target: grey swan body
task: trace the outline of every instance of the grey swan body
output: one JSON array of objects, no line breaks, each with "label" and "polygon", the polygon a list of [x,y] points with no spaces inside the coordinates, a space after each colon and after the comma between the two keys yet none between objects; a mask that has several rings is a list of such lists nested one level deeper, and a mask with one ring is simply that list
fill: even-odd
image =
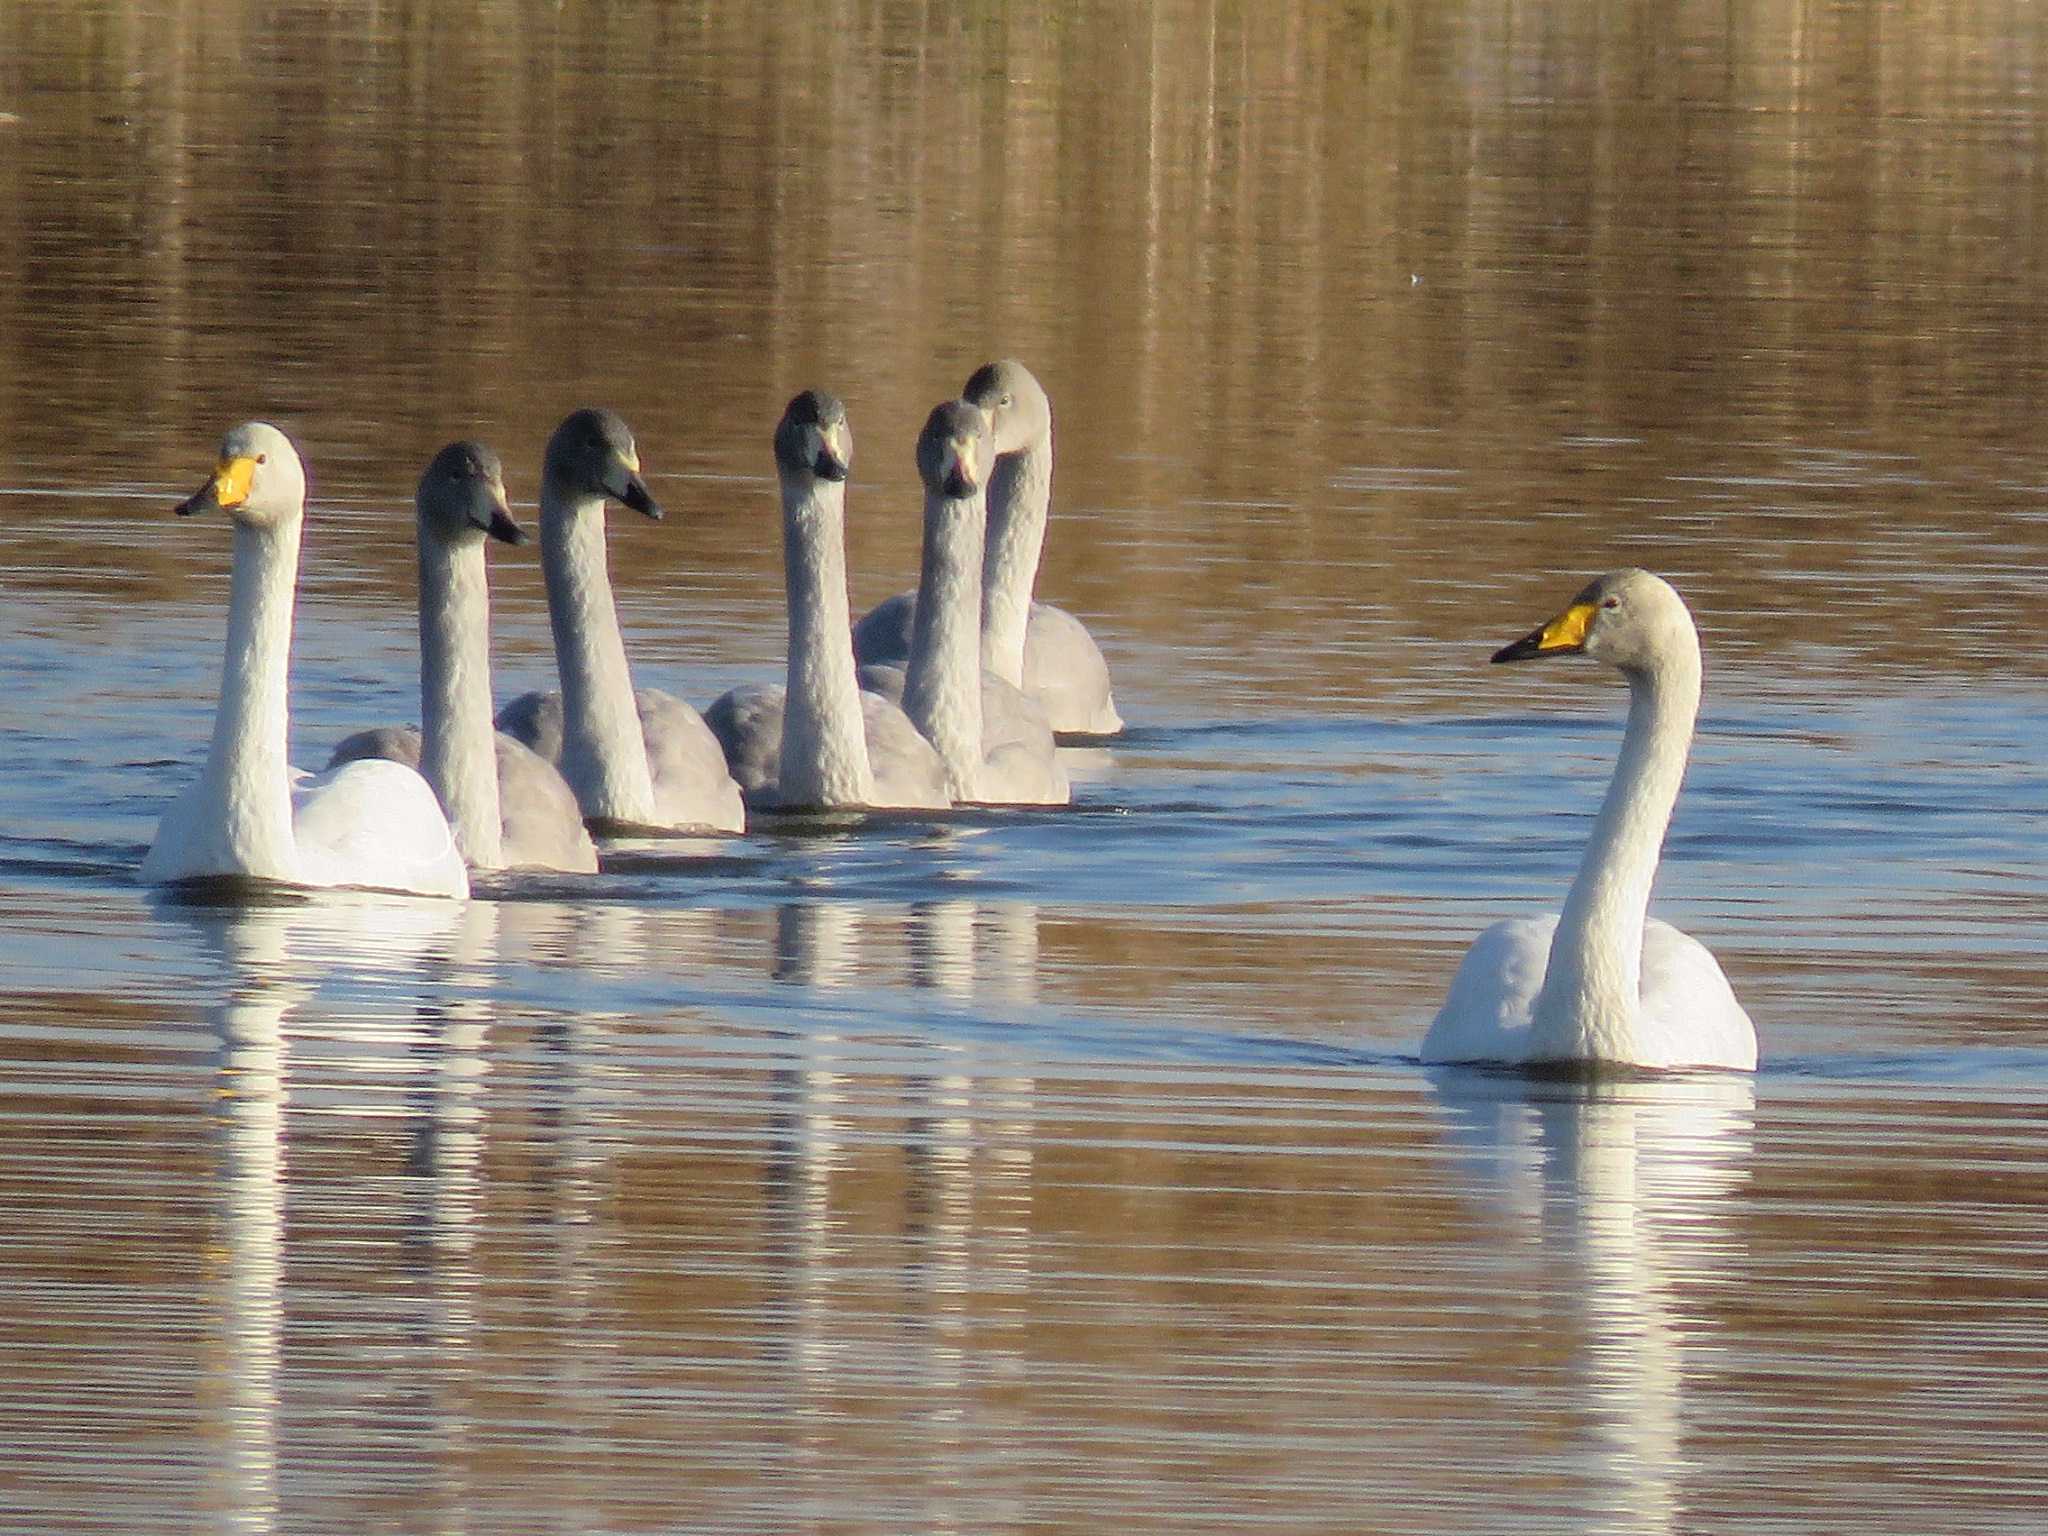
[{"label": "grey swan body", "polygon": [[443,811],[423,777],[397,762],[354,762],[311,777],[288,766],[288,671],[305,495],[304,467],[291,441],[273,425],[252,421],[226,434],[215,473],[201,490],[176,508],[180,515],[224,510],[234,522],[234,549],[225,658],[211,744],[198,779],[164,812],[139,874],[146,883],[167,884],[222,878],[245,878],[306,887],[356,887],[459,899],[468,895],[468,876]]},{"label": "grey swan body", "polygon": [[1615,665],[1630,685],[1630,710],[1617,765],[1561,914],[1498,922],[1473,941],[1420,1048],[1424,1062],[1528,1066],[1587,1065],[1754,1070],[1757,1034],[1713,955],[1696,940],[1646,914],[1660,852],[1685,769],[1701,692],[1702,663],[1696,629],[1682,599],[1665,581],[1631,568],[1600,577],[1549,623],[1495,654],[1496,663],[1579,651]]},{"label": "grey swan body", "polygon": [[727,692],[705,714],[749,805],[789,808],[945,808],[949,803],[945,768],[937,753],[898,705],[858,686],[850,638],[844,543],[846,481],[851,469],[852,439],[843,404],[830,394],[808,390],[790,401],[773,438],[781,500],[788,623],[787,672],[784,685],[749,685]]},{"label": "grey swan body", "polygon": [[603,509],[609,498],[655,519],[662,515],[640,476],[632,434],[621,419],[609,411],[577,410],[551,436],[544,463],[540,498],[542,559],[561,689],[559,694],[528,694],[505,706],[497,725],[558,766],[588,821],[624,830],[737,831],[744,829],[743,802],[717,741],[694,708],[664,691],[633,688],[607,568]]},{"label": "grey swan body", "polygon": [[964,401],[953,401],[934,408],[918,440],[917,462],[926,494],[919,603],[908,662],[905,668],[865,667],[860,674],[863,687],[895,698],[944,763],[949,796],[956,802],[1059,805],[1069,802],[1070,788],[1042,711],[1013,688],[982,676],[980,602],[989,442],[986,414]]},{"label": "grey swan body", "polygon": [[[1022,362],[1004,360],[984,365],[970,377],[962,398],[988,412],[996,457],[987,492],[988,516],[982,575],[982,660],[988,673],[1036,700],[1055,732],[1102,737],[1120,732],[1125,725],[1115,706],[1107,664],[1087,628],[1069,612],[1032,599],[1049,515],[1053,461],[1051,407],[1043,389]],[[864,616],[855,630],[855,652],[863,665],[905,665],[914,629],[917,591],[891,597]]]},{"label": "grey swan body", "polygon": [[574,795],[558,770],[520,742],[493,729],[489,650],[488,586],[484,546],[487,537],[516,545],[527,537],[510,515],[498,456],[479,442],[457,442],[440,451],[421,477],[415,501],[418,546],[422,727],[379,727],[350,736],[337,746],[329,766],[371,757],[398,761],[419,769],[439,798],[466,863],[473,871],[521,867],[593,873],[598,858]]}]

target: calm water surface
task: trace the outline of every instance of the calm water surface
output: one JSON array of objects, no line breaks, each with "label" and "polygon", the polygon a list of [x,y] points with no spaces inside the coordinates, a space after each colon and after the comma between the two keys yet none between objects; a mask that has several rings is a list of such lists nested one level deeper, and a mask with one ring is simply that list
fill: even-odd
[{"label": "calm water surface", "polygon": [[[1155,4],[318,7],[0,4],[0,1527],[25,1531],[2028,1531],[2048,1522],[2048,673],[2039,594],[2048,552],[2047,22],[2006,5],[1374,6]],[[626,413],[670,520],[613,527],[621,602],[639,676],[699,700],[779,669],[781,585],[767,440],[783,400],[812,383],[845,395],[856,431],[852,579],[863,606],[915,571],[914,429],[979,361],[1024,356],[1054,395],[1061,460],[1041,591],[1089,619],[1115,668],[1128,737],[1075,755],[1076,806],[617,848],[596,880],[498,880],[463,905],[335,897],[209,906],[150,898],[132,871],[209,730],[228,570],[225,528],[171,519],[230,422],[261,413],[296,433],[315,476],[292,679],[296,757],[315,765],[346,730],[415,713],[410,487],[439,442],[483,434],[529,503],[545,432],[588,400]],[[1590,664],[1490,670],[1484,660],[1604,567],[1656,567],[1693,600],[1708,651],[1708,706],[1659,885],[1659,910],[1712,944],[1759,1023],[1766,1066],[1749,1080],[1545,1084],[1420,1069],[1414,1047],[1471,933],[1562,895],[1619,737],[1619,688]],[[552,676],[537,562],[493,555],[498,693]]]}]

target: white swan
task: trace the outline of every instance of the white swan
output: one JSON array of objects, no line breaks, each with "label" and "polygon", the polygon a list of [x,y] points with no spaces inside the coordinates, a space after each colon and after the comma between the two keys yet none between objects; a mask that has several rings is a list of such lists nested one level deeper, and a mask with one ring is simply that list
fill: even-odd
[{"label": "white swan", "polygon": [[844,543],[845,483],[851,468],[852,438],[843,403],[828,393],[807,390],[791,400],[775,432],[774,450],[781,492],[788,618],[786,685],[748,685],[725,693],[705,715],[749,804],[807,808],[862,807],[945,808],[949,803],[944,764],[899,706],[858,686],[850,638]]},{"label": "white swan", "polygon": [[1630,710],[1616,769],[1561,915],[1507,920],[1484,931],[1469,949],[1421,1046],[1426,1063],[1487,1062],[1517,1065],[1592,1063],[1667,1068],[1753,1069],[1758,1055],[1755,1029],[1711,953],[1698,942],[1646,913],[1660,850],[1683,775],[1701,693],[1701,656],[1696,629],[1682,599],[1664,580],[1630,568],[1600,577],[1549,623],[1494,655],[1495,662],[1582,651],[1619,669],[1630,687]]},{"label": "white swan", "polygon": [[498,717],[498,726],[559,766],[589,821],[632,829],[742,831],[743,804],[718,743],[692,706],[663,691],[633,688],[607,570],[603,508],[609,497],[654,519],[662,514],[642,481],[632,433],[614,412],[584,408],[568,416],[553,434],[546,449],[540,495],[541,544],[550,618],[562,688],[560,694],[528,694],[508,704]]},{"label": "white swan", "polygon": [[983,676],[980,659],[980,590],[990,440],[985,412],[961,400],[935,407],[918,439],[916,458],[926,494],[918,606],[907,667],[866,667],[859,673],[863,686],[897,700],[944,762],[949,796],[956,802],[1016,804],[1067,804],[1071,789],[1042,709],[998,678]]},{"label": "white swan", "polygon": [[[1074,615],[1032,598],[1049,512],[1052,465],[1052,412],[1046,392],[1021,361],[1003,360],[984,365],[970,377],[962,397],[989,414],[997,459],[988,487],[988,522],[983,571],[982,655],[984,668],[1039,702],[1055,732],[1112,736],[1125,727],[1113,699],[1107,663],[1086,627]],[[862,664],[901,664],[908,658],[917,593],[893,596],[864,616],[855,631],[855,651]]]},{"label": "white swan", "polygon": [[528,537],[511,516],[498,455],[482,443],[462,440],[442,448],[421,476],[415,499],[419,563],[422,728],[384,727],[353,734],[338,745],[328,767],[363,758],[386,758],[419,768],[439,797],[466,863],[473,869],[538,868],[582,873],[597,870],[597,855],[574,794],[555,766],[492,725],[485,537],[517,545]]},{"label": "white swan", "polygon": [[354,886],[460,899],[469,893],[464,864],[433,791],[416,771],[388,761],[359,761],[314,777],[297,775],[288,767],[288,665],[305,494],[304,466],[290,441],[276,427],[261,422],[237,426],[226,435],[213,478],[175,510],[184,516],[219,507],[234,519],[234,544],[225,663],[211,746],[199,779],[165,811],[139,874],[149,884],[238,876],[308,887]]}]

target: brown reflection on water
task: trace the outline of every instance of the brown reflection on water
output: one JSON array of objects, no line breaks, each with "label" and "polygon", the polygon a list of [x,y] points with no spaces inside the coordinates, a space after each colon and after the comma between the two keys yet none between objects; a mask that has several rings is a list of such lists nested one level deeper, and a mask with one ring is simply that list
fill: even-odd
[{"label": "brown reflection on water", "polygon": [[[449,435],[481,430],[506,448],[524,494],[547,427],[585,398],[624,409],[679,520],[615,534],[669,651],[697,662],[760,662],[780,649],[765,437],[783,398],[814,381],[848,395],[860,448],[853,558],[862,600],[899,586],[915,566],[908,441],[925,408],[992,352],[1026,355],[1053,389],[1061,430],[1060,506],[1044,586],[1098,621],[1161,692],[1208,686],[1170,658],[1203,654],[1220,675],[1311,702],[1382,696],[1601,566],[1636,557],[1675,573],[1706,615],[1717,655],[1800,646],[1779,668],[1854,658],[1934,675],[2041,665],[2017,609],[2043,551],[2035,432],[2048,298],[2035,222],[2048,172],[2036,83],[2048,22],[2001,5],[1508,8],[1006,4],[964,15],[915,7],[526,5],[304,10],[205,0],[173,7],[10,7],[0,17],[0,454],[0,486],[183,486],[231,418],[272,414],[303,435],[330,518],[366,536],[311,541],[314,564],[367,569],[380,602],[409,597],[402,508],[419,463]],[[0,556],[24,584],[110,593],[147,565],[171,595],[209,562],[146,504],[28,499]],[[508,610],[533,622],[536,573],[501,561]],[[1958,602],[1943,625],[1915,622],[1930,588]]]}]

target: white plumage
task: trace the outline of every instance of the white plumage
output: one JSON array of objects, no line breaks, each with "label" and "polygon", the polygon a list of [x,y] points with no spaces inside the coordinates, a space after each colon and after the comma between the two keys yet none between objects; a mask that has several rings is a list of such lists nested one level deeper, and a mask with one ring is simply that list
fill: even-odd
[{"label": "white plumage", "polygon": [[1758,1058],[1754,1026],[1709,950],[1670,925],[1647,917],[1647,906],[1665,832],[1682,779],[1701,693],[1701,659],[1696,629],[1682,600],[1660,577],[1632,569],[1610,573],[1586,588],[1558,618],[1496,654],[1495,662],[1581,651],[1616,666],[1631,686],[1631,708],[1617,765],[1579,870],[1560,915],[1504,921],[1484,931],[1471,945],[1421,1046],[1424,1061],[1520,1065],[1594,1063],[1655,1068],[1712,1067],[1752,1071]]},{"label": "white plumage", "polygon": [[239,876],[309,887],[351,886],[457,898],[468,895],[468,875],[433,790],[417,772],[387,761],[354,762],[312,777],[288,767],[288,668],[305,492],[304,466],[286,435],[266,423],[247,423],[226,434],[215,475],[177,510],[182,514],[224,509],[235,523],[225,663],[212,741],[198,780],[166,810],[139,873],[150,884]]}]

